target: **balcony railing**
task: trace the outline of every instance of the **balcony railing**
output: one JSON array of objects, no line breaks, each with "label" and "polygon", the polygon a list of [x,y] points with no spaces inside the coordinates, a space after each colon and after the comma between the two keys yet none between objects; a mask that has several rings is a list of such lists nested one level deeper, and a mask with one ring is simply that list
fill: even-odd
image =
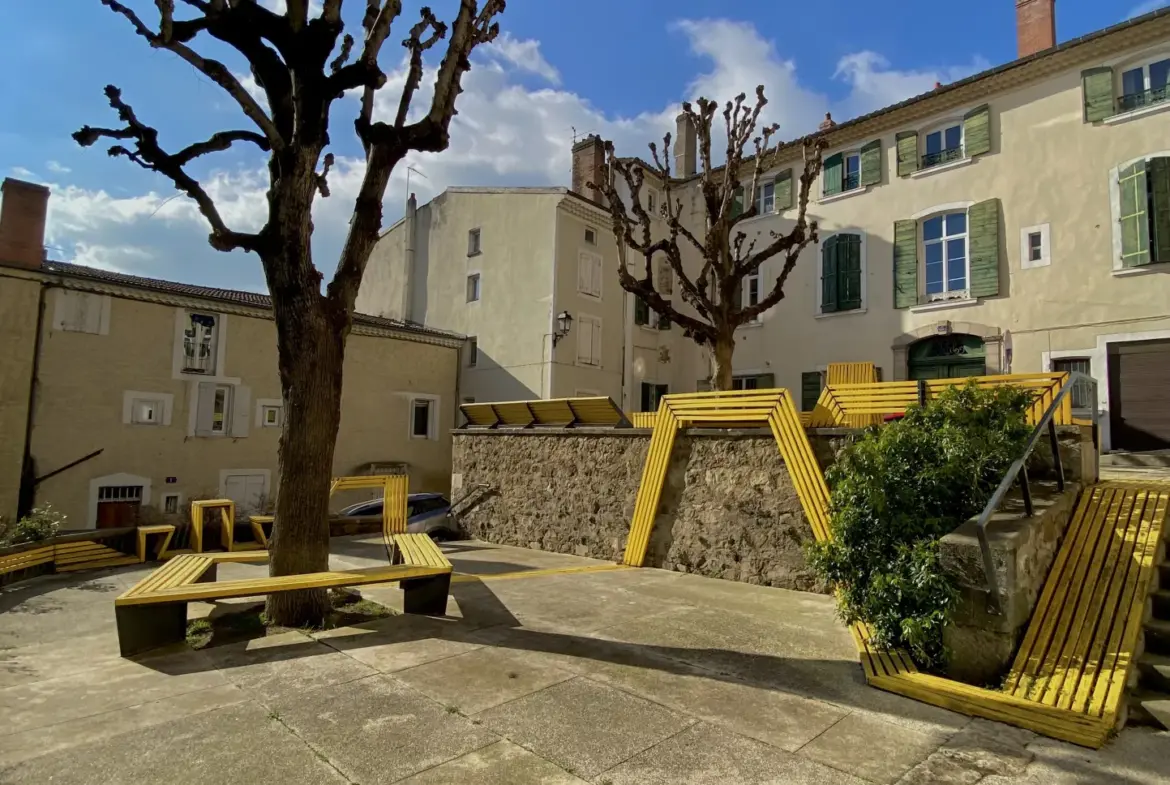
[{"label": "balcony railing", "polygon": [[842,183],[842,191],[847,191],[855,189],[859,187],[859,174],[857,173],[843,175]]},{"label": "balcony railing", "polygon": [[1118,112],[1125,112],[1135,110],[1147,106],[1163,102],[1170,98],[1170,85],[1121,96],[1118,100]]},{"label": "balcony railing", "polygon": [[921,161],[921,168],[925,169],[954,161],[963,159],[963,151],[961,146],[946,149],[933,153],[928,153],[922,156]]}]

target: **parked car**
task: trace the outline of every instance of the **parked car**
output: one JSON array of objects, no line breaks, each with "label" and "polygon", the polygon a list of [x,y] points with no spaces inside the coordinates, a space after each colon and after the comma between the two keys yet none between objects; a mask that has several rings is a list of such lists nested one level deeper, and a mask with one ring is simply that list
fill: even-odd
[{"label": "parked car", "polygon": [[[445,495],[437,493],[417,493],[408,495],[407,506],[407,519],[409,533],[427,533],[433,540],[440,541],[458,539],[459,535],[458,525],[450,515],[450,503]],[[379,499],[357,503],[343,509],[334,518],[351,519],[381,519],[383,511],[383,500]]]}]

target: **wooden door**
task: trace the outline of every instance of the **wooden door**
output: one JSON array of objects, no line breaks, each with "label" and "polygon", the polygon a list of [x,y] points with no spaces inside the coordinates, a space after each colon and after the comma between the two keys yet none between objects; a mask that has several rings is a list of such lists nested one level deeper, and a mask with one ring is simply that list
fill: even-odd
[{"label": "wooden door", "polygon": [[96,528],[101,529],[127,527],[137,525],[140,504],[140,500],[130,501],[103,501],[98,503],[97,510]]}]

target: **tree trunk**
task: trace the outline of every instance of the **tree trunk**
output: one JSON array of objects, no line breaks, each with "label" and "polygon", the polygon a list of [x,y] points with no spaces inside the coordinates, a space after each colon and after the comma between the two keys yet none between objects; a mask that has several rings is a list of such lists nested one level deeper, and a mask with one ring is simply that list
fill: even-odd
[{"label": "tree trunk", "polygon": [[[280,480],[271,545],[270,576],[326,571],[329,565],[329,493],[333,469],[334,447],[339,425],[343,359],[346,331],[331,321],[321,307],[293,307],[276,311],[284,412],[279,457]],[[267,597],[267,616],[272,623],[292,627],[320,625],[330,610],[327,590],[320,589],[276,593]]]},{"label": "tree trunk", "polygon": [[720,336],[716,338],[713,348],[713,360],[712,389],[718,391],[728,391],[732,389],[733,369],[732,360],[735,347],[734,334],[727,336]]}]

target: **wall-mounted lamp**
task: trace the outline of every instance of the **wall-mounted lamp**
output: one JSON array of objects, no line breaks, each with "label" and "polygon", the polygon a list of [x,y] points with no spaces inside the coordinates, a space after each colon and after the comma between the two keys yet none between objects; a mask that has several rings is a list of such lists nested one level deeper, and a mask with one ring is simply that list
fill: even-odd
[{"label": "wall-mounted lamp", "polygon": [[552,337],[552,344],[554,348],[561,339],[568,335],[571,329],[573,318],[567,311],[562,311],[556,318],[556,327]]}]

